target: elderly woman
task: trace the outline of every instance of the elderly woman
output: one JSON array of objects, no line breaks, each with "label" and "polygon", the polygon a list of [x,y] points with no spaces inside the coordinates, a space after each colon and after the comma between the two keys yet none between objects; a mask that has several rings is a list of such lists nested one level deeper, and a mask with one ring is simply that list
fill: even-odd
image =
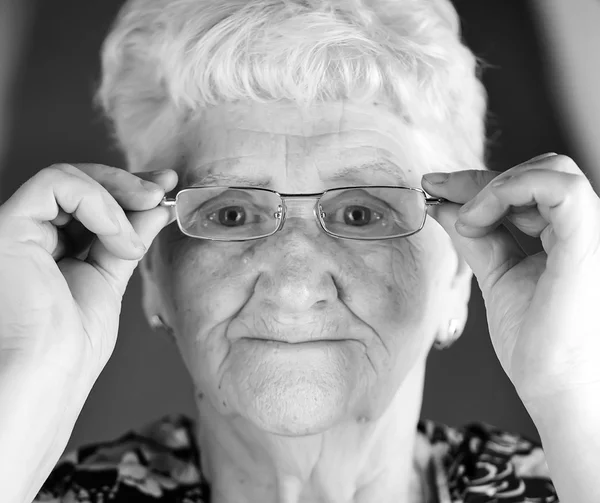
[{"label": "elderly woman", "polygon": [[[55,165],[41,170],[0,207],[0,482],[3,503],[140,501],[236,503],[373,502],[599,502],[600,394],[600,199],[572,159],[548,153],[500,173],[486,170],[483,161],[485,99],[473,55],[460,43],[457,16],[447,0],[133,0],[125,6],[103,48],[103,77],[99,96],[128,160],[127,171],[100,165]],[[62,453],[89,391],[115,348],[122,295],[139,260],[143,283],[143,307],[150,323],[170,331],[196,388],[197,419],[170,415],[113,441]],[[450,345],[466,323],[472,273],[483,291],[492,341],[498,357],[540,433],[545,452],[525,439],[478,422],[459,429],[419,419],[426,359],[430,348]],[[506,220],[541,240],[545,251],[528,257],[505,226]]]}]

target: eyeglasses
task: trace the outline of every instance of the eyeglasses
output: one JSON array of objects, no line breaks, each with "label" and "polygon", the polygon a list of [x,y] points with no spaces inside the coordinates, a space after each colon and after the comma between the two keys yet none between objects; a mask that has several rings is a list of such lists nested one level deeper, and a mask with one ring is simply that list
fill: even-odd
[{"label": "eyeglasses", "polygon": [[336,238],[359,240],[384,240],[410,236],[423,229],[429,205],[437,205],[448,201],[442,198],[428,197],[422,189],[396,186],[358,186],[330,189],[320,193],[302,194],[283,194],[269,189],[249,187],[204,186],[181,189],[174,198],[162,198],[161,206],[175,206],[178,226],[184,234],[194,238],[218,241],[244,241],[265,238],[281,230],[292,207],[306,208],[306,200],[317,200],[311,210],[323,231]]}]

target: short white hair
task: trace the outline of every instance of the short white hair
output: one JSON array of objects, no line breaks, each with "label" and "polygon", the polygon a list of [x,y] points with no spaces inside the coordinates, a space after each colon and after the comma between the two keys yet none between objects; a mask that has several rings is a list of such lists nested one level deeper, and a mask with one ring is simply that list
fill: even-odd
[{"label": "short white hair", "polygon": [[106,115],[112,123],[116,139],[126,154],[129,171],[175,166],[181,157],[179,138],[185,121],[206,107],[223,102],[248,99],[265,102],[287,99],[305,105],[320,101],[354,98],[360,89],[363,100],[385,99],[418,132],[419,148],[429,149],[433,158],[444,161],[435,163],[437,169],[484,169],[486,95],[478,76],[478,64],[474,55],[461,41],[458,15],[449,0],[129,0],[122,9],[102,49],[102,78],[97,97]]}]

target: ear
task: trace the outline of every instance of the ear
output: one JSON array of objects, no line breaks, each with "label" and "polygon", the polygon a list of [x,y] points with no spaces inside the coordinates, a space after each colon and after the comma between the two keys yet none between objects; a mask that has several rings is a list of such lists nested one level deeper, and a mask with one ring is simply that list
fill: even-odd
[{"label": "ear", "polygon": [[452,290],[455,292],[455,297],[460,304],[468,305],[471,294],[471,289],[473,274],[473,272],[467,263],[462,257],[458,256],[458,262],[455,275],[451,285]]},{"label": "ear", "polygon": [[142,281],[142,308],[147,321],[150,324],[152,316],[160,314],[166,322],[164,315],[161,311],[161,302],[160,289],[154,277],[152,265],[152,247],[140,261],[138,267]]},{"label": "ear", "polygon": [[458,261],[455,273],[450,286],[450,294],[449,301],[447,305],[447,310],[443,319],[444,326],[440,327],[441,334],[445,334],[447,330],[447,325],[450,319],[454,318],[458,320],[461,333],[467,323],[469,302],[471,294],[471,289],[473,274],[471,269],[463,258],[457,254]]}]

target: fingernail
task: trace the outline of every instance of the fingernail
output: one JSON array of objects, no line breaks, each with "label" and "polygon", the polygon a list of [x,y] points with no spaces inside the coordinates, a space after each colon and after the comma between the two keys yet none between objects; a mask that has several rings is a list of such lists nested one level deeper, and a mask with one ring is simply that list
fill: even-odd
[{"label": "fingernail", "polygon": [[[162,188],[157,183],[150,181],[145,180],[140,178],[141,185],[147,190],[151,192],[157,191]],[[157,170],[146,172],[145,171],[144,175],[152,179],[156,180],[169,171],[172,171],[169,169],[160,169],[162,170]]]},{"label": "fingernail", "polygon": [[146,247],[143,243],[140,238],[135,231],[130,232],[130,237],[131,241],[135,248],[144,253],[147,251]]},{"label": "fingernail", "polygon": [[156,183],[144,180],[141,180],[141,185],[148,191],[153,192],[159,190],[160,188]]},{"label": "fingernail", "polygon": [[168,171],[172,171],[169,169],[161,169],[159,170],[155,170],[147,172],[148,176],[153,177],[151,178],[156,178],[168,172]]},{"label": "fingernail", "polygon": [[428,183],[433,184],[441,184],[445,182],[446,182],[449,177],[449,173],[428,173],[423,176],[423,177]]},{"label": "fingernail", "polygon": [[107,213],[113,226],[113,229],[112,234],[115,235],[120,233],[121,231],[121,226],[119,218],[115,212],[113,211],[115,210],[109,210]]},{"label": "fingernail", "polygon": [[468,202],[462,205],[459,211],[460,214],[464,214],[471,210],[476,204],[475,199],[473,199]]}]

